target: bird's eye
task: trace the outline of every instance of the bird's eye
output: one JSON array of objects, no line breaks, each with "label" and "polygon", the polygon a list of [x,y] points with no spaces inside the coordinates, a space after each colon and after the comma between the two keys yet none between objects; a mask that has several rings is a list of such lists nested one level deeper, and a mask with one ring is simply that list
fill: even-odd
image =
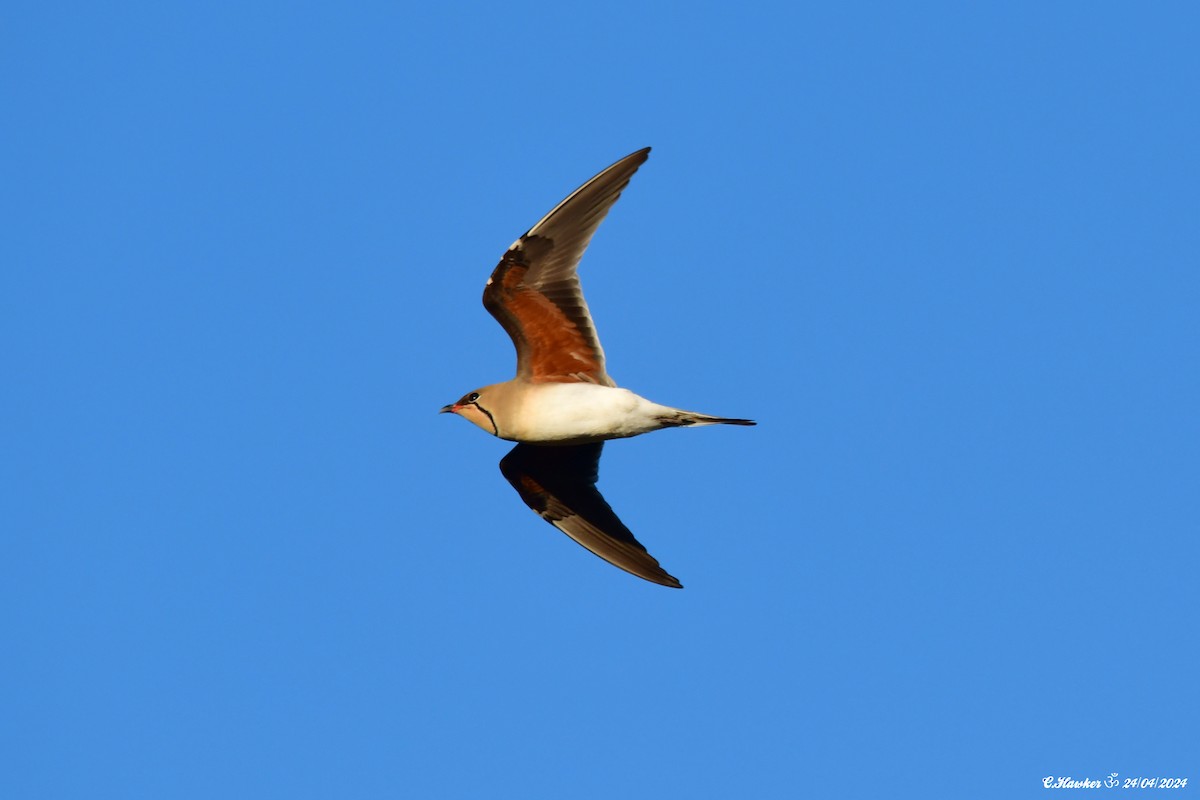
[{"label": "bird's eye", "polygon": [[478,392],[471,392],[465,399],[467,403],[472,403],[478,400],[480,396]]}]

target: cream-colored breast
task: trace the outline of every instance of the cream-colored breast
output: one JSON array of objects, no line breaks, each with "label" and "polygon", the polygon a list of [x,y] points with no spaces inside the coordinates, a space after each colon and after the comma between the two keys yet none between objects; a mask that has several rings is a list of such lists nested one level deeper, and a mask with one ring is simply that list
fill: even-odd
[{"label": "cream-colored breast", "polygon": [[500,437],[516,441],[568,444],[627,437],[657,429],[662,426],[656,417],[670,409],[651,402],[627,390],[587,383],[526,384],[513,408],[514,413],[500,427]]}]

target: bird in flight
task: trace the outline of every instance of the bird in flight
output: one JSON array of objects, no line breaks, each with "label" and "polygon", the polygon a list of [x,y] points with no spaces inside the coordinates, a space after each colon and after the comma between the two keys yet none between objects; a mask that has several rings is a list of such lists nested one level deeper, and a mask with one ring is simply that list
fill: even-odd
[{"label": "bird in flight", "polygon": [[660,566],[615,514],[596,488],[600,456],[605,440],[629,437],[665,428],[716,424],[755,425],[751,420],[705,415],[655,403],[617,386],[605,370],[605,358],[577,274],[578,264],[591,238],[638,168],[648,159],[650,147],[624,157],[579,187],[509,247],[486,283],[482,303],[510,336],[517,352],[517,377],[471,391],[440,411],[459,415],[498,438],[519,442],[500,462],[501,472],[531,509],[591,552],[631,574],[668,587],[683,588],[679,581]]}]

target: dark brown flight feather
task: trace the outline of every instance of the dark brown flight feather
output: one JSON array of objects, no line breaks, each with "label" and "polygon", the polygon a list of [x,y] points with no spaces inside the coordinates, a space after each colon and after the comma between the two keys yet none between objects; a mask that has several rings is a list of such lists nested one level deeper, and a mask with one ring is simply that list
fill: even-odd
[{"label": "dark brown flight feather", "polygon": [[527,232],[506,252],[493,272],[483,293],[483,304],[511,337],[517,354],[517,377],[533,382],[588,382],[615,386],[606,373],[604,355],[578,279],[577,267],[590,239],[635,172],[647,158],[651,148],[644,148],[616,162],[573,192]]},{"label": "dark brown flight feather", "polygon": [[664,571],[620,520],[596,488],[599,461],[603,442],[571,446],[544,446],[518,443],[500,463],[500,469],[527,505],[542,517],[591,552],[623,570],[651,582],[674,588],[683,588],[678,580]]}]

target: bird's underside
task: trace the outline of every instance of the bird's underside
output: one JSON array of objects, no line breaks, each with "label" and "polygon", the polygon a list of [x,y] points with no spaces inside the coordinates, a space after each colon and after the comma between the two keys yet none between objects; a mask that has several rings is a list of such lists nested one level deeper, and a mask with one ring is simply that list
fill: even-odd
[{"label": "bird's underside", "polygon": [[480,388],[441,410],[462,416],[494,436],[519,442],[500,463],[501,472],[531,509],[591,552],[629,573],[660,585],[682,588],[678,580],[666,572],[624,525],[595,487],[603,442],[669,427],[716,424],[754,425],[750,420],[711,416],[659,405],[617,387],[606,371],[605,357],[576,270],[590,239],[635,172],[648,157],[650,148],[644,148],[618,161],[578,188],[509,247],[489,278],[483,294],[483,305],[511,337],[518,359],[515,379]]}]

